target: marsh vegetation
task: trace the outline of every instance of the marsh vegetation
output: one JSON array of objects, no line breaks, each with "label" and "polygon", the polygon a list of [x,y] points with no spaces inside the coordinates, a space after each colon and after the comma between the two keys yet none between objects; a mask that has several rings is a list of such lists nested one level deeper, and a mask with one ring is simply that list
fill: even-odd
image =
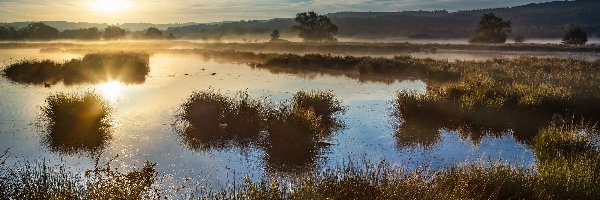
[{"label": "marsh vegetation", "polygon": [[47,123],[44,138],[44,142],[51,150],[69,154],[84,152],[95,154],[100,152],[107,144],[111,138],[111,128],[110,115],[111,109],[107,102],[97,94],[89,92],[82,94],[73,94],[59,93],[51,95],[46,99],[46,105],[41,108],[43,113],[43,118]]},{"label": "marsh vegetation", "polygon": [[127,83],[142,83],[149,72],[149,58],[148,54],[119,52],[121,53],[98,53],[88,54],[81,58],[73,59],[60,63],[49,60],[23,60],[9,65],[4,68],[3,75],[13,81],[18,83],[33,84],[39,85],[44,84],[55,84],[61,80],[68,85],[74,84],[104,82],[115,80]]},{"label": "marsh vegetation", "polygon": [[266,160],[270,167],[278,171],[286,171],[303,170],[313,167],[321,149],[327,147],[326,142],[337,128],[341,128],[341,121],[337,118],[344,109],[341,104],[331,92],[320,91],[298,92],[289,100],[282,103],[277,106],[267,98],[260,100],[250,99],[248,92],[238,92],[235,97],[227,97],[213,89],[194,93],[182,104],[180,113],[178,114],[179,122],[183,127],[178,127],[182,141],[191,149],[205,150],[215,148],[242,147],[240,148],[258,147],[264,150],[267,155]]}]

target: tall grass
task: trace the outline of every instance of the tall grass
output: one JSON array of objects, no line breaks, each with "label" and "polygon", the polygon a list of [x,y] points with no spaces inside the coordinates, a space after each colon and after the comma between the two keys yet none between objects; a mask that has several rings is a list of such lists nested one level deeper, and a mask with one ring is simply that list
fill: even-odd
[{"label": "tall grass", "polygon": [[34,84],[53,84],[62,80],[65,84],[76,84],[88,82],[103,82],[116,80],[127,83],[142,83],[149,72],[149,56],[146,54],[121,52],[119,53],[98,53],[88,54],[81,58],[69,60],[63,63],[58,63],[48,60],[25,60],[9,65],[3,70],[4,76],[17,83]]},{"label": "tall grass", "polygon": [[272,169],[292,171],[314,165],[318,152],[327,145],[324,141],[328,140],[335,129],[341,127],[341,122],[335,118],[337,114],[344,111],[340,101],[330,92],[317,91],[301,92],[296,93],[292,100],[281,103],[278,107],[267,99],[259,100],[251,99],[247,92],[239,92],[235,97],[227,97],[214,90],[208,90],[193,93],[182,105],[177,121],[182,121],[183,127],[178,130],[184,143],[190,148],[203,150],[214,148],[225,148],[233,146],[245,148],[253,146],[264,149],[267,154],[267,162]]},{"label": "tall grass", "polygon": [[42,84],[46,83],[48,84],[55,83],[59,82],[62,78],[62,66],[54,61],[48,60],[23,60],[9,65],[3,70],[3,72],[5,77],[9,78],[12,81],[20,83],[33,84]]},{"label": "tall grass", "polygon": [[0,174],[0,197],[8,199],[133,199],[150,198],[155,199],[160,197],[157,188],[153,187],[157,174],[154,164],[146,162],[142,168],[125,173],[121,172],[116,168],[111,168],[110,161],[105,164],[99,164],[97,159],[94,169],[85,171],[85,173],[79,174],[69,171],[65,165],[50,166],[45,162],[27,163],[11,168],[3,169],[4,174]]},{"label": "tall grass", "polygon": [[91,92],[88,92],[81,95],[75,94],[58,93],[49,96],[46,100],[46,105],[41,109],[44,115],[44,119],[48,122],[46,134],[43,139],[47,143],[51,150],[69,153],[77,153],[81,151],[90,152],[96,152],[102,149],[111,138],[109,117],[111,109],[106,101],[102,99],[99,95]]}]

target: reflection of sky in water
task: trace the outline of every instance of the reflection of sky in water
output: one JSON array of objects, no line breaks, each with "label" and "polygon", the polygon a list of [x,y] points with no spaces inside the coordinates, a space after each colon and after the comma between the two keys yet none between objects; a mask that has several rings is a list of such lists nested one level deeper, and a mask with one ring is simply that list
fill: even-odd
[{"label": "reflection of sky in water", "polygon": [[[331,147],[325,155],[325,165],[338,166],[351,159],[356,161],[366,159],[377,162],[384,159],[393,164],[405,164],[409,166],[427,164],[435,168],[447,166],[458,161],[485,159],[496,160],[500,159],[523,164],[532,163],[533,155],[527,147],[517,143],[510,135],[499,138],[485,137],[478,146],[469,141],[462,141],[456,133],[442,131],[441,142],[430,148],[398,148],[395,141],[393,119],[390,114],[391,102],[398,90],[410,90],[425,91],[426,85],[420,81],[399,81],[389,84],[369,82],[363,83],[346,78],[323,75],[308,79],[286,74],[271,74],[266,70],[252,69],[243,65],[206,62],[200,56],[159,54],[151,57],[150,63],[151,71],[145,83],[140,85],[124,85],[114,82],[66,87],[61,84],[48,88],[13,84],[4,78],[0,79],[0,92],[3,96],[0,102],[0,148],[11,148],[12,161],[40,159],[45,158],[56,164],[62,161],[82,167],[91,167],[94,160],[87,157],[62,156],[50,152],[41,145],[39,116],[46,97],[53,92],[78,92],[96,90],[111,102],[113,108],[113,138],[108,149],[102,156],[106,158],[119,154],[121,167],[141,166],[144,160],[157,163],[159,171],[170,176],[177,182],[183,177],[190,177],[200,180],[205,180],[217,186],[229,183],[234,175],[239,182],[246,175],[257,178],[264,175],[262,151],[256,150],[243,153],[236,149],[216,150],[201,152],[190,150],[182,145],[172,127],[173,117],[180,105],[192,92],[212,87],[229,95],[241,90],[247,90],[255,98],[268,96],[276,102],[289,98],[298,90],[332,90],[349,109],[342,117],[347,126],[333,137]],[[1,51],[0,59],[6,60],[11,57],[28,58],[54,56],[63,60],[78,55],[40,54],[36,51],[23,50]]]}]

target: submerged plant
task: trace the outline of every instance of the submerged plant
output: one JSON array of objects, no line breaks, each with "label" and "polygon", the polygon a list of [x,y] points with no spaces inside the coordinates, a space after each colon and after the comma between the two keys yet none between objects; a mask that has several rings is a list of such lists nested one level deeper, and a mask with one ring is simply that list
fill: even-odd
[{"label": "submerged plant", "polygon": [[45,141],[52,150],[70,153],[81,151],[95,152],[103,148],[111,137],[109,116],[111,109],[106,101],[96,93],[88,92],[81,95],[60,93],[50,95],[46,100],[47,105],[41,108],[47,123],[47,132],[45,136]]}]

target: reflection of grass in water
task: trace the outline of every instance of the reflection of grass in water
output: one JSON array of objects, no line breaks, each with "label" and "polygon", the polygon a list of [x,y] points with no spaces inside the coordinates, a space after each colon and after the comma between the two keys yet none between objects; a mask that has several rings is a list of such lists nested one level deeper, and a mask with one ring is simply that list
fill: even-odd
[{"label": "reflection of grass in water", "polygon": [[75,84],[87,82],[99,82],[115,80],[127,83],[141,83],[145,81],[145,77],[149,72],[149,56],[146,54],[130,53],[121,52],[119,53],[104,53],[86,54],[83,58],[73,59],[62,64],[47,60],[40,61],[34,60],[26,60],[15,63],[8,66],[4,69],[4,76],[15,82],[30,84],[54,84],[62,80],[67,84]]},{"label": "reflection of grass in water", "polygon": [[264,148],[268,155],[267,161],[278,169],[286,168],[293,169],[314,165],[314,160],[321,148],[327,146],[322,141],[327,140],[333,131],[341,126],[339,121],[333,115],[344,110],[339,102],[331,92],[298,92],[291,102],[285,103],[277,109],[273,108],[271,102],[250,99],[247,92],[240,92],[237,96],[230,98],[212,90],[194,92],[187,101],[183,103],[181,112],[177,117],[187,126],[179,131],[183,142],[192,149],[225,148],[231,146],[246,148],[253,145]]},{"label": "reflection of grass in water", "polygon": [[285,103],[274,113],[269,121],[268,135],[265,147],[267,154],[267,161],[268,167],[277,171],[293,171],[305,169],[311,169],[315,167],[315,160],[319,154],[328,144],[324,142],[328,140],[333,132],[337,129],[341,127],[341,123],[335,116],[340,112],[346,110],[341,106],[341,102],[335,98],[334,94],[328,91],[299,91],[293,97],[291,103]]},{"label": "reflection of grass in water", "polygon": [[24,60],[14,63],[8,66],[3,70],[4,76],[15,82],[21,83],[32,84],[40,84],[49,83],[47,84],[55,83],[62,79],[62,67],[61,65],[50,60]]},{"label": "reflection of grass in water", "polygon": [[119,169],[110,167],[109,162],[103,165],[98,164],[98,160],[94,169],[86,171],[84,177],[74,173],[67,171],[67,166],[62,165],[58,166],[48,166],[46,162],[32,163],[27,163],[7,169],[3,168],[0,174],[0,197],[11,199],[123,199],[158,198],[156,190],[151,190],[157,174],[155,170],[155,164],[146,162],[142,168],[126,173],[120,172]]},{"label": "reflection of grass in water", "polygon": [[189,125],[183,130],[180,130],[184,142],[190,147],[194,149],[224,148],[231,144],[243,147],[256,143],[264,125],[268,108],[258,101],[249,98],[247,92],[240,92],[236,98],[229,98],[213,90],[194,92],[187,101],[183,103],[179,118]]},{"label": "reflection of grass in water", "polygon": [[[385,164],[377,164],[363,163],[337,167],[332,169],[306,172],[301,176],[265,178],[261,181],[255,182],[248,179],[245,183],[229,189],[213,191],[203,190],[205,186],[201,184],[194,191],[202,191],[190,196],[203,195],[207,198],[237,199],[241,197],[249,199],[596,199],[600,193],[600,156],[597,141],[597,132],[591,125],[556,122],[539,131],[534,143],[534,149],[540,160],[530,168],[499,163],[465,163],[439,170],[430,170],[425,167],[414,170],[407,170]],[[154,190],[152,184],[155,179],[154,165],[147,163],[142,169],[127,173],[120,173],[110,168],[96,165],[95,169],[86,173],[88,179],[81,179],[68,173],[62,168],[49,168],[44,165],[18,167],[12,169],[0,168],[0,195],[15,199],[36,197],[45,198],[53,197],[92,198],[132,198],[169,196],[165,190]],[[182,192],[178,190],[170,192]]]},{"label": "reflection of grass in water", "polygon": [[46,99],[47,105],[42,108],[45,118],[48,122],[47,134],[45,137],[45,141],[52,150],[69,153],[76,153],[81,151],[96,152],[104,147],[109,139],[111,139],[109,118],[110,110],[108,103],[103,100],[98,94],[88,92],[82,95],[60,93],[51,95]]}]

